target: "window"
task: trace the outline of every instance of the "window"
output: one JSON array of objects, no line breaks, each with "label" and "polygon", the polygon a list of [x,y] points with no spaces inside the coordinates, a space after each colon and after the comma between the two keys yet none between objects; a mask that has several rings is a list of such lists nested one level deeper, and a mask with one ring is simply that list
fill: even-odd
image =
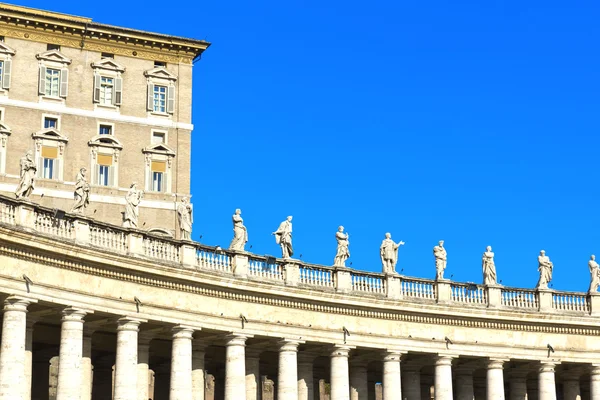
[{"label": "window", "polygon": [[107,58],[110,59],[114,59],[114,55],[115,54],[102,52],[101,54],[101,58],[103,59]]},{"label": "window", "polygon": [[[170,193],[172,186],[172,166],[176,153],[163,143],[152,144],[142,150],[145,158],[145,187],[147,191]],[[166,135],[166,132],[152,132],[162,134]]]},{"label": "window", "polygon": [[152,139],[151,143],[154,144],[160,144],[165,143],[165,133],[163,132],[152,132]]},{"label": "window", "polygon": [[106,154],[97,154],[97,169],[96,184],[103,186],[113,186],[113,178],[112,180],[113,172],[113,156]]},{"label": "window", "polygon": [[100,125],[99,128],[99,134],[102,135],[112,135],[112,126],[110,125]]},{"label": "window", "polygon": [[166,86],[154,85],[153,104],[153,111],[155,112],[166,113],[167,87]]},{"label": "window", "polygon": [[61,46],[57,44],[47,44],[47,51],[56,50],[60,51],[61,50]]},{"label": "window", "polygon": [[50,96],[59,97],[60,81],[60,70],[56,69],[48,68],[46,69],[45,86],[45,95]]},{"label": "window", "polygon": [[0,89],[10,89],[12,57],[15,55],[15,51],[0,40]]},{"label": "window", "polygon": [[40,160],[42,165],[41,178],[50,179],[58,179],[58,147],[42,146],[41,152],[41,156]]},{"label": "window", "polygon": [[107,72],[106,75],[96,74],[94,77],[94,102],[104,106],[116,106],[121,105],[122,97],[122,78],[117,75],[112,76],[110,72]]},{"label": "window", "polygon": [[164,181],[166,169],[166,162],[162,161],[152,161],[151,169],[152,171],[152,186],[151,190],[157,192],[165,192],[165,183]]},{"label": "window", "polygon": [[156,61],[154,61],[154,67],[163,67],[163,68],[167,66],[166,62]]},{"label": "window", "polygon": [[48,117],[44,117],[44,128],[54,128],[58,129],[58,119],[56,118]]},{"label": "window", "polygon": [[113,99],[114,79],[109,77],[101,76],[100,95],[100,103],[104,104],[113,105]]}]

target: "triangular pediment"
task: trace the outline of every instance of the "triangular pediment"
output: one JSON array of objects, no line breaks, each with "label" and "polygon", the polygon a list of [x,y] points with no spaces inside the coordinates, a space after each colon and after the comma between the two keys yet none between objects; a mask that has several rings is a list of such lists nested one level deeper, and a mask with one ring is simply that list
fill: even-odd
[{"label": "triangular pediment", "polygon": [[64,142],[68,142],[68,138],[62,134],[57,129],[53,128],[47,128],[32,134],[33,139],[41,139],[54,140]]},{"label": "triangular pediment", "polygon": [[125,71],[125,67],[113,59],[109,58],[105,58],[99,61],[98,61],[91,64],[92,68],[96,68],[101,69],[115,71],[123,73]]},{"label": "triangular pediment", "polygon": [[0,133],[2,134],[9,135],[11,134],[11,130],[10,127],[3,122],[0,122]]},{"label": "triangular pediment", "polygon": [[36,57],[38,60],[53,61],[60,63],[66,64],[70,64],[71,63],[71,59],[62,54],[60,51],[56,50],[50,50],[45,52],[37,54]]},{"label": "triangular pediment", "polygon": [[160,154],[171,156],[175,156],[176,154],[173,150],[166,145],[162,143],[158,144],[155,144],[147,147],[143,149],[143,153],[147,153]]},{"label": "triangular pediment", "polygon": [[107,147],[114,148],[121,150],[123,147],[122,143],[118,139],[111,135],[97,135],[91,139],[88,143],[88,145],[93,146]]},{"label": "triangular pediment", "polygon": [[177,80],[177,76],[167,70],[166,68],[162,67],[157,67],[155,68],[144,72],[144,73],[146,77],[149,77],[161,79],[165,79],[175,81]]},{"label": "triangular pediment", "polygon": [[16,54],[16,50],[13,49],[2,42],[0,42],[0,54],[2,54],[11,55],[11,56]]}]

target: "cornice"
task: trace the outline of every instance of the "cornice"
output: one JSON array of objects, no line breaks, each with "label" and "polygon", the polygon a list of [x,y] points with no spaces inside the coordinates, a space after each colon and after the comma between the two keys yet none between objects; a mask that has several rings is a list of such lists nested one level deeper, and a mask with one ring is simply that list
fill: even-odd
[{"label": "cornice", "polygon": [[[200,282],[191,275],[187,277],[176,276],[176,273],[194,273],[194,271],[162,265],[157,269],[155,261],[151,263],[146,260],[119,255],[52,240],[52,250],[45,248],[46,240],[49,245],[51,240],[40,235],[34,235],[38,242],[35,247],[28,247],[26,237],[32,234],[11,230],[10,239],[20,242],[19,244],[0,239],[0,254],[6,256],[96,276],[149,286],[229,300],[308,311],[411,323],[530,332],[595,336],[600,336],[600,327],[596,327],[594,322],[590,321],[588,325],[567,324],[556,321],[541,322],[537,321],[523,321],[522,312],[512,320],[493,320],[495,316],[449,315],[441,311],[437,314],[386,308],[382,305],[366,302],[361,306],[348,302],[334,302],[330,293],[318,300],[295,297],[286,297],[285,293],[264,294],[264,292],[252,292],[231,286],[224,282],[218,287],[219,281],[215,279],[212,283]],[[65,258],[67,247],[78,247],[77,258]],[[96,258],[103,259],[104,263],[85,260],[86,253],[99,253]],[[146,264],[156,269],[150,273],[136,268]],[[202,275],[211,275],[206,271],[202,271]]]}]

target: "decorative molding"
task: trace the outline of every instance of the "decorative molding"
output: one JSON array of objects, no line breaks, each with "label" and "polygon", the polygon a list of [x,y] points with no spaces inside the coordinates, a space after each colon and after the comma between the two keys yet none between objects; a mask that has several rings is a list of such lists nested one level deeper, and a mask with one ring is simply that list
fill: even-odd
[{"label": "decorative molding", "polygon": [[113,59],[109,58],[105,58],[97,62],[92,63],[91,66],[94,69],[99,69],[112,71],[122,73],[126,72],[125,71],[125,67]]},{"label": "decorative molding", "polygon": [[147,78],[153,78],[163,80],[173,81],[173,82],[177,80],[177,76],[166,69],[167,68],[161,67],[156,67],[156,68],[149,70],[145,71],[144,74]]},{"label": "decorative molding", "polygon": [[69,64],[73,61],[72,60],[61,53],[60,51],[56,50],[48,50],[50,51],[43,52],[36,55],[37,60],[50,61],[55,62],[63,64]]},{"label": "decorative molding", "polygon": [[46,128],[32,134],[32,139],[43,140],[48,140],[57,141],[65,143],[68,142],[68,138],[62,134],[57,129],[53,128]]}]

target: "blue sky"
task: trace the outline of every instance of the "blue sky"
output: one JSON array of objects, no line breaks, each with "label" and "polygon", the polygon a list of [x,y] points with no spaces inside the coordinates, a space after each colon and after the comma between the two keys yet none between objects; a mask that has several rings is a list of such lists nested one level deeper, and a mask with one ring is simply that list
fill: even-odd
[{"label": "blue sky", "polygon": [[[158,16],[147,2],[106,0],[101,4],[68,1],[53,3],[53,10],[92,17],[94,21],[208,40],[213,43],[194,68],[193,201],[195,209],[194,238],[211,245],[228,246],[232,234],[230,218],[236,208],[241,207],[254,253],[280,255],[271,233],[287,215],[294,215],[294,248],[304,261],[331,265],[335,254],[335,231],[342,224],[350,234],[351,268],[380,272],[379,247],[386,231],[407,244],[401,249],[398,270],[407,275],[434,278],[433,245],[444,238],[449,257],[446,278],[481,283],[481,254],[489,244],[495,249],[498,279],[506,286],[532,287],[537,283],[537,253],[544,248],[555,265],[553,288],[586,291],[589,282],[588,255],[600,252],[600,192],[598,179],[600,59],[598,50],[600,6],[592,1],[370,1],[258,1],[173,2],[173,10]],[[47,8],[50,2],[20,1],[25,6]]]}]

